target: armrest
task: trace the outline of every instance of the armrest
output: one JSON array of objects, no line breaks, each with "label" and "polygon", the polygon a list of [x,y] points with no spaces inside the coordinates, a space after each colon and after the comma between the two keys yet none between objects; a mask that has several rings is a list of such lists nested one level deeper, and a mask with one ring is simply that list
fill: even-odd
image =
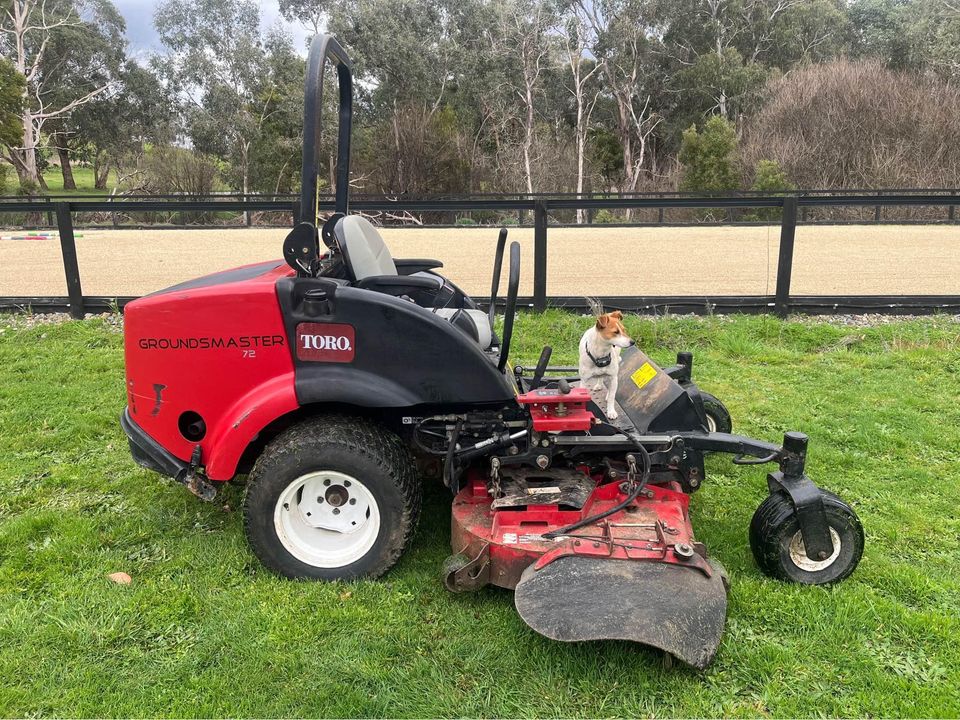
[{"label": "armrest", "polygon": [[414,277],[401,275],[381,275],[377,276],[369,276],[358,281],[353,285],[358,288],[373,290],[393,295],[402,295],[412,290],[423,290],[437,292],[442,288],[442,281],[438,278],[434,278],[418,276]]},{"label": "armrest", "polygon": [[398,274],[406,276],[416,273],[443,267],[443,262],[431,259],[394,259],[394,263],[397,269]]}]

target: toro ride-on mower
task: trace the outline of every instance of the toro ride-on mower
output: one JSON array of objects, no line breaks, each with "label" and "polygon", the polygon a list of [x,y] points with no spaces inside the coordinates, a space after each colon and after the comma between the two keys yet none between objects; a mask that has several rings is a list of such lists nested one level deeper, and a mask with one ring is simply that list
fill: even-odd
[{"label": "toro ride-on mower", "polygon": [[[750,544],[761,571],[775,578],[809,584],[837,582],[852,573],[863,551],[863,530],[854,512],[837,497],[816,487],[804,472],[808,438],[787,432],[781,445],[732,434],[727,409],[691,382],[692,355],[681,352],[674,367],[661,368],[635,346],[624,350],[619,375],[620,426],[611,424],[564,368],[550,368],[547,346],[533,371],[509,365],[520,272],[519,244],[509,246],[508,286],[501,334],[493,330],[506,230],[497,245],[489,313],[438,272],[441,262],[422,259],[393,259],[373,224],[348,212],[352,82],[349,58],[333,37],[315,37],[307,61],[301,206],[305,216],[283,243],[284,260],[247,266],[193,280],[129,303],[124,313],[128,404],[121,421],[137,463],[178,480],[202,499],[211,500],[224,482],[247,473],[244,524],[252,549],[267,567],[287,577],[330,580],[380,576],[394,565],[411,540],[420,509],[422,479],[432,467],[452,493],[452,553],[443,570],[443,583],[454,592],[476,590],[488,584],[514,589],[517,610],[529,627],[555,640],[625,639],[651,645],[702,669],[714,658],[725,619],[728,587],[725,572],[693,535],[688,498],[704,481],[704,454],[730,452],[735,464],[775,463],[767,479],[769,495],[758,507],[750,527]],[[339,92],[338,157],[335,214],[317,227],[318,142],[324,65],[329,59],[336,68]]]}]

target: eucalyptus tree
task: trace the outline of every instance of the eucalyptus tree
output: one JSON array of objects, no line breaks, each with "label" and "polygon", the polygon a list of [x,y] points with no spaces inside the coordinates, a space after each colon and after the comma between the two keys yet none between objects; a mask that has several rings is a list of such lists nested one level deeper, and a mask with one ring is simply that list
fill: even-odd
[{"label": "eucalyptus tree", "polygon": [[106,189],[112,171],[118,188],[137,189],[141,183],[144,159],[149,147],[174,142],[177,134],[177,103],[154,68],[128,59],[117,74],[116,92],[77,109],[70,120],[71,138],[78,154],[92,165],[95,189]]},{"label": "eucalyptus tree", "polygon": [[[86,54],[86,61],[95,61],[86,43],[97,35],[97,18],[87,19],[90,13],[115,13],[115,8],[106,0],[91,2],[84,0],[10,0],[0,15],[0,53],[11,61],[21,78],[22,98],[20,119],[21,137],[16,146],[7,146],[7,158],[15,168],[23,185],[42,185],[42,178],[38,170],[37,151],[41,144],[44,128],[49,122],[66,118],[73,111],[108,91],[112,85],[109,76],[98,73],[91,77],[84,77],[78,70],[85,64],[77,59]],[[72,35],[79,44],[72,48],[68,42],[58,53],[54,50],[65,35]]]},{"label": "eucalyptus tree", "polygon": [[0,145],[5,146],[17,145],[22,137],[21,113],[23,102],[23,91],[25,82],[23,77],[12,63],[4,58],[0,57]]},{"label": "eucalyptus tree", "polygon": [[[562,47],[562,61],[569,73],[567,80],[564,84],[573,100],[574,106],[574,131],[577,167],[576,182],[576,191],[578,195],[584,193],[585,169],[587,146],[591,130],[591,120],[600,95],[600,90],[596,85],[595,78],[604,67],[588,56],[590,31],[588,20],[579,5],[574,3],[564,8],[565,12],[559,17],[558,30]],[[582,223],[584,219],[584,209],[577,208],[577,222]]]},{"label": "eucalyptus tree", "polygon": [[[116,97],[125,92],[120,78],[126,59],[125,21],[110,0],[85,0],[78,8],[82,22],[66,24],[52,32],[40,66],[39,80],[46,89],[48,101],[54,105],[65,106],[80,88],[108,87],[109,91],[100,93],[72,110],[50,120],[45,130],[49,138],[49,143],[58,154],[64,190],[76,190],[70,157],[90,142],[101,145],[109,139],[102,135],[100,118],[114,112],[113,107],[123,99]],[[103,187],[104,178],[96,186]]]},{"label": "eucalyptus tree", "polygon": [[652,163],[653,134],[664,118],[657,107],[658,87],[661,83],[658,55],[662,49],[663,9],[656,0],[577,0],[578,9],[585,19],[590,35],[590,52],[602,66],[605,89],[613,101],[614,121],[613,126],[622,149],[624,178],[621,190],[628,192],[636,191],[646,168]]},{"label": "eucalyptus tree", "polygon": [[252,149],[278,109],[277,98],[291,90],[283,85],[276,69],[284,62],[276,62],[278,55],[290,61],[295,54],[288,38],[267,43],[260,30],[260,6],[252,0],[166,0],[156,10],[154,21],[161,40],[167,50],[160,63],[164,77],[186,105],[186,133],[197,150],[229,161],[231,180],[245,193],[250,192]]},{"label": "eucalyptus tree", "polygon": [[538,107],[542,106],[542,84],[546,69],[552,64],[556,40],[553,30],[557,26],[558,18],[555,6],[550,0],[494,0],[497,24],[491,49],[510,70],[505,75],[505,89],[518,103],[517,119],[522,130],[520,144],[523,176],[527,193],[534,193],[533,166],[535,159],[532,155]]}]

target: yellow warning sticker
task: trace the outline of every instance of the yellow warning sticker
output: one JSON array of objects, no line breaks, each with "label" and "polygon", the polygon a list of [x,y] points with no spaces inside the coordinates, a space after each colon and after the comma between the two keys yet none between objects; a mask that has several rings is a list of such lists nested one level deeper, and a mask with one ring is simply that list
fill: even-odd
[{"label": "yellow warning sticker", "polygon": [[646,385],[656,376],[657,372],[655,368],[647,361],[643,365],[631,374],[631,378],[637,387],[642,389]]}]

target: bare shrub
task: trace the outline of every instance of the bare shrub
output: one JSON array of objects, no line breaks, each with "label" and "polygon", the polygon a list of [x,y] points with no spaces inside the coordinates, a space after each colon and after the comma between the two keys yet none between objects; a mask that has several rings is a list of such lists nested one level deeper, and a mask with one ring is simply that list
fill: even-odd
[{"label": "bare shrub", "polygon": [[[125,193],[155,195],[209,196],[213,193],[220,169],[214,160],[198,152],[174,146],[157,146],[138,156],[123,175],[123,189]],[[218,219],[232,221],[233,213],[227,213],[225,217],[209,213],[180,211],[159,213],[132,213],[124,216],[123,221],[147,223],[169,223],[182,224],[209,223]]]},{"label": "bare shrub", "polygon": [[199,153],[177,147],[168,146],[155,148],[144,158],[140,191],[151,194],[180,194],[197,196],[208,195],[212,193],[218,173],[217,165],[213,160]]},{"label": "bare shrub", "polygon": [[435,111],[428,108],[410,106],[398,108],[389,121],[381,124],[376,133],[376,141],[367,148],[368,155],[362,164],[372,168],[370,186],[363,189],[367,192],[386,193],[417,197],[435,194],[440,187],[455,193],[467,191],[469,171],[466,156],[469,141],[458,131],[456,114],[448,106]]},{"label": "bare shrub", "polygon": [[801,188],[938,188],[960,186],[960,88],[933,77],[889,70],[876,60],[840,60],[800,68],[767,85],[768,98],[761,111],[746,122],[742,152],[745,167],[755,167],[761,159],[777,161],[791,181]]}]

